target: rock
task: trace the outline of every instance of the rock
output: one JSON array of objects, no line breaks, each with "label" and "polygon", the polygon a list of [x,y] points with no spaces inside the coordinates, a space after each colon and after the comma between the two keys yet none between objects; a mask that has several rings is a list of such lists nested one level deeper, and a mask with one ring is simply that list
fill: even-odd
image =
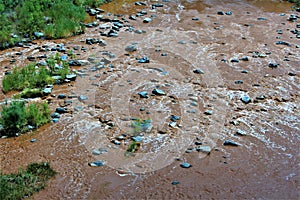
[{"label": "rock", "polygon": [[296,22],[298,17],[296,15],[292,14],[291,14],[289,18],[287,20],[292,22]]},{"label": "rock", "polygon": [[98,46],[103,46],[101,47],[107,46],[107,42],[104,40],[99,40],[98,44],[100,45]]},{"label": "rock", "polygon": [[202,145],[202,142],[198,141],[197,142],[196,140],[195,145]]},{"label": "rock", "polygon": [[278,67],[280,65],[276,63],[269,63],[269,65],[268,66],[273,69]]},{"label": "rock", "polygon": [[251,102],[251,98],[247,95],[243,95],[245,96],[242,96],[240,100],[244,103],[247,104]]},{"label": "rock", "polygon": [[65,113],[67,113],[67,110],[65,108],[59,107],[57,109],[56,107],[56,112],[60,114]]},{"label": "rock", "polygon": [[57,98],[60,99],[65,99],[66,97],[66,95],[64,94],[58,94]]},{"label": "rock", "polygon": [[130,52],[132,52],[137,51],[137,47],[134,43],[133,45],[130,45],[125,47],[125,51]]},{"label": "rock", "polygon": [[79,101],[84,101],[88,99],[85,95],[80,95],[78,98]]},{"label": "rock", "polygon": [[148,92],[146,91],[141,91],[143,92],[139,92],[138,95],[140,95],[141,98],[148,98],[149,96],[148,97]]},{"label": "rock", "polygon": [[42,90],[43,95],[47,95],[51,94],[53,87],[54,86],[48,86]]},{"label": "rock", "polygon": [[230,60],[232,61],[230,62],[238,63],[239,61],[239,59],[235,58]]},{"label": "rock", "polygon": [[226,14],[222,11],[218,11],[217,14],[220,15],[224,15]]},{"label": "rock", "polygon": [[53,118],[60,118],[62,116],[57,112],[55,112],[51,114],[50,117]]},{"label": "rock", "polygon": [[142,2],[135,2],[135,5],[138,6],[146,6],[146,3]]},{"label": "rock", "polygon": [[77,77],[77,75],[75,74],[68,74],[67,76],[66,74],[66,79],[70,81],[75,81]]},{"label": "rock", "polygon": [[211,150],[211,147],[209,146],[199,146],[195,149],[199,152],[202,152],[208,154],[210,154]]},{"label": "rock", "polygon": [[232,13],[233,12],[229,11],[224,14],[228,15],[232,15]]},{"label": "rock", "polygon": [[163,90],[159,89],[155,89],[151,92],[155,95],[165,95],[166,94]]},{"label": "rock", "polygon": [[37,38],[41,38],[45,36],[44,35],[42,32],[34,32],[34,36]]},{"label": "rock", "polygon": [[174,122],[178,121],[180,118],[180,116],[171,115],[170,120]]},{"label": "rock", "polygon": [[204,74],[204,73],[201,69],[197,68],[199,69],[195,69],[192,71],[196,74]]},{"label": "rock", "polygon": [[117,140],[113,140],[112,143],[116,145],[122,145],[120,144],[122,143]]},{"label": "rock", "polygon": [[177,185],[181,183],[178,181],[172,181],[171,185],[172,184],[173,185]]},{"label": "rock", "polygon": [[184,162],[179,165],[183,168],[189,168],[193,166],[190,164],[190,163]]},{"label": "rock", "polygon": [[239,146],[239,144],[231,140],[227,140],[222,144],[225,146]]},{"label": "rock", "polygon": [[152,19],[150,18],[145,18],[143,21],[143,23],[148,23],[152,22]]},{"label": "rock", "polygon": [[34,138],[29,141],[33,143],[37,141],[35,138]]},{"label": "rock", "polygon": [[243,81],[242,80],[239,80],[235,81],[235,84],[243,84]]},{"label": "rock", "polygon": [[170,127],[175,128],[177,126],[177,122],[170,122],[169,125]]},{"label": "rock", "polygon": [[57,118],[53,118],[52,121],[54,123],[56,123],[60,120]]},{"label": "rock", "polygon": [[207,110],[203,113],[207,115],[212,115],[212,110]]},{"label": "rock", "polygon": [[291,44],[287,42],[283,41],[280,41],[276,42],[276,45],[282,45],[291,46]]},{"label": "rock", "polygon": [[199,18],[195,17],[191,19],[194,21],[199,21]]},{"label": "rock", "polygon": [[257,20],[262,21],[266,21],[267,19],[262,17],[258,17],[260,18],[257,18]]},{"label": "rock", "polygon": [[145,57],[138,59],[138,63],[149,63],[150,62],[148,57]]},{"label": "rock", "polygon": [[239,128],[236,132],[236,134],[242,136],[246,136],[247,135],[246,132],[240,129]]},{"label": "rock", "polygon": [[97,150],[93,150],[92,153],[94,155],[100,155],[101,153],[101,151]]},{"label": "rock", "polygon": [[136,20],[136,17],[132,15],[130,15],[129,18],[131,20]]},{"label": "rock", "polygon": [[104,165],[103,161],[99,160],[97,161],[88,163],[89,166],[93,167],[104,166]]},{"label": "rock", "polygon": [[132,140],[136,142],[142,142],[143,141],[143,137],[141,136],[135,136],[130,138],[132,139]]}]

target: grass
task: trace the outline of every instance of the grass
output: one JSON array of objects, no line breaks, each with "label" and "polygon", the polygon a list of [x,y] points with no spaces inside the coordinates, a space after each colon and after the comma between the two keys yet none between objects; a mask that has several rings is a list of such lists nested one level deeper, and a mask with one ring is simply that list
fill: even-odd
[{"label": "grass", "polygon": [[[42,91],[40,90],[47,85],[56,83],[52,76],[61,76],[63,80],[69,72],[69,67],[66,61],[62,61],[59,55],[56,54],[47,59],[47,66],[37,67],[35,63],[31,63],[24,67],[15,67],[12,73],[5,75],[2,82],[2,89],[4,93],[11,91],[22,91],[26,89],[35,89],[37,88],[41,91],[32,91],[35,95]],[[26,91],[23,93],[28,94],[30,91]],[[26,95],[29,97],[31,96]]]},{"label": "grass", "polygon": [[46,187],[46,183],[50,178],[55,176],[56,172],[50,167],[49,163],[44,162],[42,163],[33,163],[29,164],[25,170],[19,170],[19,172],[15,174],[4,174],[0,173],[0,200],[20,200],[26,198],[43,189]]},{"label": "grass", "polygon": [[33,102],[26,106],[25,101],[12,101],[10,104],[4,105],[3,104],[0,119],[0,123],[3,127],[0,133],[0,136],[10,136],[8,137],[16,136],[21,133],[27,132],[32,129],[35,129],[45,124],[50,122],[50,112],[48,103],[44,102],[40,103]]}]

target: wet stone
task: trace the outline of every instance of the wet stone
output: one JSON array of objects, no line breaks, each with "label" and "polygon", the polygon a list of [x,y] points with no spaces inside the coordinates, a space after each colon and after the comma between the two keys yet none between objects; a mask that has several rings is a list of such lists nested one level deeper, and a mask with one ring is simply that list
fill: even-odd
[{"label": "wet stone", "polygon": [[268,66],[273,69],[278,67],[280,65],[276,63],[269,63]]},{"label": "wet stone", "polygon": [[178,181],[172,181],[171,185],[172,184],[173,185],[177,185],[181,183]]},{"label": "wet stone", "polygon": [[212,113],[212,110],[207,110],[203,113],[207,115],[212,115],[213,111]]},{"label": "wet stone", "polygon": [[59,118],[54,118],[53,117],[52,122],[55,123],[59,122]]},{"label": "wet stone", "polygon": [[150,18],[145,18],[143,21],[143,23],[148,23],[152,22],[152,19]]},{"label": "wet stone", "polygon": [[143,141],[143,137],[141,136],[135,136],[131,138],[133,141],[138,142],[142,142]]},{"label": "wet stone", "polygon": [[34,138],[29,141],[33,143],[37,141],[38,140]]},{"label": "wet stone", "polygon": [[78,97],[79,101],[83,101],[88,99],[85,95],[81,95]]},{"label": "wet stone", "polygon": [[172,115],[170,118],[171,121],[175,122],[179,120],[180,118],[180,116]]},{"label": "wet stone", "polygon": [[134,44],[132,45],[130,45],[125,47],[125,51],[129,52],[133,52],[137,50],[137,46]]},{"label": "wet stone", "polygon": [[187,162],[184,162],[179,165],[183,168],[189,168],[193,166],[191,164]]},{"label": "wet stone", "polygon": [[159,89],[155,89],[151,92],[155,95],[165,95],[166,94],[163,90]]},{"label": "wet stone", "polygon": [[91,161],[88,165],[92,167],[104,166],[104,165],[103,161],[99,160],[98,161],[92,162]]},{"label": "wet stone", "polygon": [[199,152],[202,152],[208,154],[211,152],[211,147],[209,146],[199,146],[195,149]]},{"label": "wet stone", "polygon": [[141,91],[143,92],[139,92],[138,95],[140,95],[141,98],[149,98],[148,93],[147,91]]},{"label": "wet stone", "polygon": [[66,95],[64,94],[58,94],[57,98],[60,99],[65,99],[66,97]]},{"label": "wet stone", "polygon": [[93,150],[92,153],[94,155],[100,155],[101,153],[101,151],[97,150]]},{"label": "wet stone", "polygon": [[239,80],[235,81],[235,84],[243,84],[243,81],[242,80]]},{"label": "wet stone", "polygon": [[196,74],[204,74],[204,73],[201,69],[197,68],[198,69],[194,69],[193,72]]},{"label": "wet stone", "polygon": [[50,117],[53,118],[60,118],[61,116],[59,113],[55,112],[51,114]]},{"label": "wet stone", "polygon": [[149,63],[150,61],[148,57],[145,57],[138,59],[138,63]]},{"label": "wet stone", "polygon": [[246,132],[240,129],[239,128],[236,132],[236,134],[242,136],[246,136],[248,134]]},{"label": "wet stone", "polygon": [[243,95],[245,96],[242,96],[240,100],[244,103],[247,104],[251,102],[251,98],[247,95]]},{"label": "wet stone", "polygon": [[227,140],[222,144],[225,146],[239,146],[238,143],[235,142],[231,140]]},{"label": "wet stone", "polygon": [[57,109],[56,107],[56,112],[60,114],[65,113],[67,113],[67,110],[65,108],[59,107]]}]

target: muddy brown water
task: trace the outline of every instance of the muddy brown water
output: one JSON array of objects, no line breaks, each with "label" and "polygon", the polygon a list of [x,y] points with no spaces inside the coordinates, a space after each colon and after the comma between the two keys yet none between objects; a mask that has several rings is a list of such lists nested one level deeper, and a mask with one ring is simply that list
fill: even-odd
[{"label": "muddy brown water", "polygon": [[[75,46],[86,47],[86,51],[77,50],[77,59],[89,59],[90,64],[77,68],[81,74],[76,81],[67,85],[55,87],[54,94],[64,93],[72,96],[84,95],[89,98],[83,102],[71,97],[72,105],[65,106],[73,112],[63,115],[59,122],[47,125],[35,131],[16,138],[0,139],[1,151],[0,165],[2,173],[12,173],[31,162],[48,161],[58,173],[49,183],[46,189],[34,195],[32,199],[299,199],[299,139],[299,68],[300,62],[299,39],[289,31],[296,29],[297,22],[286,21],[291,14],[299,14],[290,9],[291,3],[267,0],[248,1],[240,0],[236,1],[196,0],[145,1],[146,6],[135,6],[133,0],[118,0],[101,7],[109,13],[122,14],[118,19],[125,18],[127,26],[120,29],[118,38],[100,37],[100,27],[87,29],[85,34],[67,39],[48,41],[38,41],[27,48],[16,47],[1,52],[0,60],[2,72],[12,69],[13,65],[9,64],[9,60],[16,59],[15,65],[21,65],[29,55],[54,54],[50,51],[42,52],[36,47],[43,45],[53,46],[63,43],[68,50]],[[130,126],[132,117],[152,120],[153,127],[150,133],[143,133],[144,140],[137,153],[129,156],[124,155],[130,140],[121,140],[122,145],[114,145],[111,141],[124,133],[135,134]],[[107,42],[107,46],[88,45],[84,42],[86,38],[101,38]],[[212,149],[209,155],[196,151],[195,141],[201,142]],[[181,117],[175,128],[168,126],[170,115],[177,115]],[[146,15],[134,21],[127,18],[142,10],[147,11]],[[151,96],[151,91],[158,86],[167,94],[162,96]],[[103,160],[106,166],[100,167],[89,167],[88,162]],[[125,52],[125,47],[133,43],[137,44],[137,51],[131,53]],[[53,97],[51,106],[53,110],[59,105],[63,105],[63,101]],[[223,146],[224,140],[232,140],[238,143],[239,147]],[[239,99],[244,95],[250,95],[252,102],[245,104]],[[150,63],[141,64],[135,59],[145,57],[150,58]],[[104,149],[108,151],[100,155],[92,155],[93,149]],[[143,99],[136,93],[148,90],[149,98]],[[180,167],[181,162],[189,162],[193,167],[186,169]],[[112,62],[103,67],[98,63],[104,58]],[[231,11],[233,15],[217,15],[218,11]],[[277,41],[287,41],[292,46],[276,45]],[[146,17],[151,17],[153,22],[145,24],[141,21]],[[115,124],[112,128],[103,122],[106,118]],[[152,3],[163,3],[163,7],[151,8]],[[280,64],[276,69],[268,67],[269,63]],[[196,74],[192,70],[200,68],[204,74]],[[1,98],[10,98],[11,94],[1,94]],[[245,136],[236,135],[238,130],[245,132]],[[206,110],[212,110],[212,115],[204,115]],[[261,100],[254,100],[262,95],[266,97]],[[141,35],[134,30],[145,30]],[[246,55],[250,61],[241,61]],[[33,144],[29,141],[33,138],[38,139]],[[179,181],[178,185],[172,185],[172,181]],[[133,26],[133,32],[128,30],[129,26]],[[239,63],[230,61],[239,58]],[[278,34],[278,30],[282,30],[283,34]],[[237,85],[235,81],[243,81]],[[22,51],[20,56],[15,54]]]}]

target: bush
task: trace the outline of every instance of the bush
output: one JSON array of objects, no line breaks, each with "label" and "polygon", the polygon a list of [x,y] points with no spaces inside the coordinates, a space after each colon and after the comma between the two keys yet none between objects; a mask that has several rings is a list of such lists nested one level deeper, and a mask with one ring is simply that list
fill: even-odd
[{"label": "bush", "polygon": [[29,164],[25,170],[21,170],[16,174],[9,174],[5,175],[0,172],[0,200],[20,200],[26,197],[30,196],[35,192],[37,192],[45,188],[47,181],[57,173],[50,167],[49,163],[45,162],[46,163],[35,163]]},{"label": "bush", "polygon": [[[34,94],[38,94],[42,90],[36,91],[31,90],[34,89],[41,89],[47,85],[55,83],[55,81],[51,76],[61,76],[63,80],[69,72],[69,67],[67,62],[61,60],[60,56],[57,54],[47,60],[48,67],[38,67],[37,69],[35,63],[32,63],[22,68],[14,68],[13,72],[4,76],[2,83],[2,89],[4,93],[11,91],[19,91],[28,90],[23,92],[24,96],[23,97],[34,97]],[[20,95],[22,98],[22,94]]]},{"label": "bush", "polygon": [[9,104],[2,106],[2,110],[1,114],[0,123],[3,127],[1,135],[11,136],[15,136],[19,133],[23,133],[29,130],[29,126],[34,127],[32,128],[37,128],[46,123],[50,122],[50,112],[48,104],[46,102],[40,103],[32,103],[26,106],[24,101],[14,101]]}]

